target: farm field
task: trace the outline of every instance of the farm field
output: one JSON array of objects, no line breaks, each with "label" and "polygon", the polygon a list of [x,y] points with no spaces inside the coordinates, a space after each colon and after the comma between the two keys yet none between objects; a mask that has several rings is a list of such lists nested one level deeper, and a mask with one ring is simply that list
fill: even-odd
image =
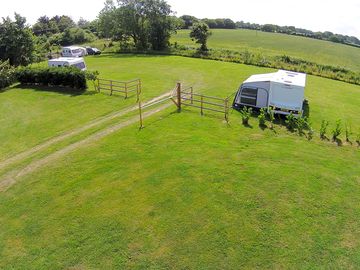
[{"label": "farm field", "polygon": [[[280,268],[356,268],[360,263],[360,166],[360,150],[354,145],[341,146],[315,138],[312,142],[289,132],[277,125],[276,132],[260,129],[256,118],[250,119],[250,127],[242,127],[240,115],[234,111],[230,113],[230,125],[226,124],[221,115],[208,115],[201,117],[197,109],[187,109],[177,114],[175,106],[171,106],[146,119],[144,129],[139,132],[137,124],[132,124],[97,141],[91,141],[22,177],[8,190],[0,192],[0,269],[92,269],[96,268],[117,269],[189,269]],[[96,93],[91,89],[83,95],[75,96],[32,89],[13,88],[0,94],[0,115],[2,148],[0,162],[57,135],[87,124],[97,118],[134,105],[135,99],[126,100]],[[85,58],[89,69],[98,69],[102,78],[123,80],[141,78],[143,82],[143,100],[149,100],[173,88],[177,81],[194,86],[196,92],[224,97],[234,93],[242,81],[252,74],[268,72],[273,70],[237,64],[172,56],[103,55]],[[324,119],[334,123],[338,118],[352,125],[354,131],[360,128],[360,86],[309,76],[306,93],[310,106],[310,118],[316,131]],[[128,116],[123,116],[71,138],[17,163],[15,169],[22,168],[49,154],[83,139],[95,132],[126,120]],[[0,171],[0,186],[7,171]]]},{"label": "farm field", "polygon": [[[234,50],[239,50],[241,51],[248,50],[255,53],[261,53],[265,55],[285,55],[306,60],[317,63],[327,65],[344,67],[356,71],[360,71],[360,48],[319,40],[301,37],[275,33],[271,33],[242,29],[231,30],[217,29],[212,30],[213,35],[209,39],[208,44],[210,48]],[[173,37],[171,42],[194,47],[198,46],[189,38],[189,30],[181,30]]]}]

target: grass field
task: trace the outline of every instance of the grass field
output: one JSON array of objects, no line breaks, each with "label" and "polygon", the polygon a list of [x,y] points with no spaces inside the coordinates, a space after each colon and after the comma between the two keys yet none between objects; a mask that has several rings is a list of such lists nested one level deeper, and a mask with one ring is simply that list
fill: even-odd
[{"label": "grass field", "polygon": [[[238,50],[242,51],[247,50],[257,53],[261,53],[267,55],[286,55],[318,63],[327,65],[344,67],[356,71],[360,71],[360,49],[345,45],[313,39],[296,36],[241,29],[233,30],[213,29],[213,34],[209,39],[209,48],[225,49],[232,50]],[[172,38],[172,42],[176,42],[182,45],[197,46],[189,37],[189,30],[181,30]]]},{"label": "grass field", "polygon": [[[231,112],[229,126],[223,121],[222,116],[212,115],[201,117],[197,110],[186,110],[177,114],[173,106],[145,120],[145,129],[139,131],[135,123],[98,141],[89,143],[21,178],[19,182],[8,190],[0,193],[0,269],[170,269],[299,268],[332,268],[355,269],[360,263],[360,177],[360,150],[354,146],[337,147],[334,143],[318,140],[308,141],[277,126],[276,133],[268,129],[260,129],[255,118],[250,119],[251,127],[243,127],[238,112]],[[1,160],[34,146],[55,135],[85,124],[99,116],[133,105],[135,101],[89,92],[84,95],[74,96],[32,89],[13,88],[0,94],[1,141],[6,147],[0,150]],[[88,68],[100,70],[101,77],[122,80],[139,77],[143,80],[144,101],[172,89],[178,80],[193,86],[198,92],[225,97],[233,93],[242,81],[251,74],[272,71],[267,69],[230,63],[170,56],[105,56],[87,58]],[[351,123],[354,129],[360,128],[360,87],[330,80],[309,76],[306,93],[310,106],[310,117],[316,129],[324,118],[334,123],[338,117]],[[94,128],[83,134],[78,135],[16,164],[16,169],[82,139],[98,130]],[[125,117],[110,120],[99,129],[124,121]]]}]

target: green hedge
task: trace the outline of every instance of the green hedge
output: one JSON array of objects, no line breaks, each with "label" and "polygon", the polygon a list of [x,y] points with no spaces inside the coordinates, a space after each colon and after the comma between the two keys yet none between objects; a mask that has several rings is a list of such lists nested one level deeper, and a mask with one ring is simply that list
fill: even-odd
[{"label": "green hedge", "polygon": [[87,88],[86,77],[86,73],[74,67],[43,67],[23,67],[16,70],[16,77],[18,81],[22,84],[42,85],[47,86],[60,86],[67,87],[78,90],[84,90]]},{"label": "green hedge", "polygon": [[10,67],[9,61],[1,62],[0,60],[0,89],[2,89],[8,86],[9,86],[15,82],[15,70],[11,65]]}]

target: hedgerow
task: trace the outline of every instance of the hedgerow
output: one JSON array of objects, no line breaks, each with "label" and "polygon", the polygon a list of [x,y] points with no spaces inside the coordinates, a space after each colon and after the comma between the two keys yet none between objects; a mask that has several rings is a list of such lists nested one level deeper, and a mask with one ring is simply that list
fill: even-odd
[{"label": "hedgerow", "polygon": [[270,56],[259,53],[253,53],[247,50],[243,51],[237,51],[222,49],[209,49],[206,54],[202,54],[195,48],[177,45],[177,46],[173,48],[167,53],[175,55],[222,61],[238,63],[270,68],[290,70],[297,72],[303,72],[308,74],[345,82],[353,84],[360,85],[360,73],[349,70],[342,67],[338,67],[320,64],[284,55],[280,56]]},{"label": "hedgerow", "polygon": [[22,84],[40,85],[47,86],[60,86],[67,87],[78,90],[84,90],[87,88],[86,77],[86,73],[74,67],[23,67],[16,70],[16,77],[18,81]]}]

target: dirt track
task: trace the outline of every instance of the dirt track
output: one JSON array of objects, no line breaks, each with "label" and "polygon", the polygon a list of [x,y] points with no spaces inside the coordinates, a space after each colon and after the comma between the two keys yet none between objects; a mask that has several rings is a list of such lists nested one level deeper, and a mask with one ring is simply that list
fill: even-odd
[{"label": "dirt track", "polygon": [[[139,121],[139,117],[135,116],[130,119],[118,124],[106,128],[91,135],[84,139],[69,145],[38,160],[36,160],[27,165],[23,168],[11,171],[2,177],[0,179],[0,192],[6,191],[9,188],[18,182],[20,178],[53,161],[85,145],[101,139],[123,128]],[[13,163],[29,157],[30,155],[48,147],[53,144],[74,136],[84,131],[101,124],[107,121],[124,115],[139,108],[135,106],[116,113],[103,117],[77,129],[63,134],[26,151],[15,156],[0,163],[0,169]],[[171,103],[167,103],[142,114],[144,119],[161,111],[173,105]],[[143,104],[146,105],[152,103],[167,97],[169,92]]]}]

